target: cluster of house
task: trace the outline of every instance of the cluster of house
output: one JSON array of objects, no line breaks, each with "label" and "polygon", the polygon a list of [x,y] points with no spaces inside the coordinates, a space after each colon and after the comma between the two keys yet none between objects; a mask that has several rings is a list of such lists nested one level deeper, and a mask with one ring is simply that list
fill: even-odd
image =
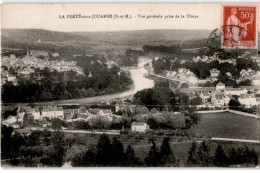
[{"label": "cluster of house", "polygon": [[219,83],[214,87],[199,87],[181,88],[180,91],[188,94],[190,98],[190,99],[194,98],[198,95],[202,100],[202,102],[204,106],[213,106],[220,107],[227,106],[229,102],[234,96],[238,96],[238,100],[241,104],[246,106],[249,107],[253,106],[260,105],[260,88],[256,86],[241,86],[237,88],[227,87],[223,83]]},{"label": "cluster of house", "polygon": [[[189,87],[190,86],[193,86],[191,87],[197,86],[200,84],[204,84],[208,82],[214,82],[218,80],[218,76],[220,72],[220,71],[214,68],[211,71],[210,69],[210,74],[211,74],[209,78],[205,79],[201,79],[197,78],[195,74],[188,69],[182,68],[178,68],[178,70],[174,71],[165,70],[162,74],[162,76],[174,81],[178,81],[181,83],[187,83]],[[232,74],[227,74],[230,75]]]},{"label": "cluster of house", "polygon": [[[47,122],[42,120],[50,120],[54,118],[58,118],[64,120],[68,122],[81,121],[86,121],[86,123],[89,119],[94,118],[99,116],[106,117],[108,121],[112,121],[116,119],[117,118],[121,118],[121,116],[114,115],[112,111],[109,109],[98,109],[100,108],[91,109],[91,108],[87,110],[85,107],[81,107],[76,109],[64,109],[61,107],[52,106],[34,107],[33,108],[28,106],[21,107],[19,106],[16,116],[10,116],[5,120],[1,122],[6,125],[11,125],[15,127],[23,122],[25,114],[29,115],[32,119],[37,120],[43,122]],[[18,128],[21,126],[20,125],[16,127]]]},{"label": "cluster of house", "polygon": [[163,76],[164,75],[169,78],[173,79],[177,81],[184,81],[189,83],[189,86],[193,86],[198,84],[198,78],[194,75],[196,74],[192,73],[189,69],[182,68],[180,68],[176,71],[169,71],[167,70],[163,72]]},{"label": "cluster of house", "polygon": [[249,80],[250,80],[253,86],[260,86],[260,72],[258,71],[257,71],[250,69],[246,70],[245,69],[241,70],[240,74],[240,78],[236,81],[240,81],[238,82],[243,81],[248,79]]},{"label": "cluster of house", "polygon": [[[182,83],[187,83],[189,87],[190,86],[197,86],[200,84],[205,84],[208,82],[214,82],[218,81],[218,77],[220,72],[218,69],[214,68],[210,70],[210,77],[206,79],[198,79],[195,74],[188,69],[182,68],[178,68],[178,70],[174,71],[167,70],[163,71],[162,76],[174,81],[178,81]],[[240,78],[236,81],[239,82],[244,81],[248,79],[249,80],[250,80],[253,86],[260,86],[260,73],[259,71],[255,71],[251,69],[245,70],[243,69],[240,73]],[[232,78],[232,74],[229,72],[227,72],[226,75],[231,78]],[[146,67],[150,70],[153,69],[150,66]],[[152,72],[150,71],[150,75]]]},{"label": "cluster of house", "polygon": [[223,63],[229,63],[235,65],[236,65],[236,60],[234,59],[230,59],[224,60],[220,59],[216,54],[212,56],[207,56],[205,55],[201,57],[200,56],[194,57],[192,59],[193,62],[202,62],[209,63],[217,60],[220,64]]},{"label": "cluster of house", "polygon": [[[14,128],[20,128],[20,125],[23,123],[25,114],[29,115],[32,119],[37,120],[42,122],[43,127],[46,127],[51,124],[43,120],[49,119],[50,120],[54,118],[58,118],[64,120],[68,122],[81,121],[86,121],[86,122],[92,118],[95,117],[99,116],[106,117],[110,122],[118,118],[121,118],[121,116],[116,115],[109,109],[101,109],[97,108],[91,109],[87,109],[84,107],[77,108],[73,109],[63,109],[62,107],[46,106],[40,107],[42,108],[36,107],[32,107],[34,108],[27,106],[21,107],[19,106],[16,116],[10,116],[6,119],[2,121],[3,126],[4,125],[11,126]],[[133,122],[131,126],[131,130],[134,132],[146,132],[149,128],[149,127],[146,122]]]},{"label": "cluster of house", "polygon": [[244,54],[239,56],[238,58],[249,58],[254,62],[258,64],[259,67],[260,65],[260,60],[259,53],[258,51],[258,55],[253,55],[249,52],[248,51],[244,53]]},{"label": "cluster of house", "polygon": [[[38,54],[35,53],[35,50],[32,54],[28,52],[26,56],[24,57],[19,58],[14,55],[10,55],[10,57],[6,56],[3,56],[2,59],[1,69],[2,73],[1,75],[2,77],[2,84],[3,84],[8,81],[9,82],[13,82],[15,85],[17,82],[16,75],[12,74],[9,72],[11,68],[20,76],[23,77],[29,77],[30,74],[35,73],[35,69],[38,68],[42,70],[46,67],[47,67],[51,70],[49,71],[53,71],[55,70],[59,72],[74,71],[78,74],[80,75],[84,75],[82,68],[76,65],[77,61],[59,61],[57,60],[49,61],[48,58],[42,58],[44,59],[37,58]],[[45,54],[44,57],[46,56]]]},{"label": "cluster of house", "polygon": [[10,73],[9,72],[2,69],[1,70],[1,84],[5,84],[7,82],[11,82],[15,85],[19,84],[18,83],[18,81],[16,75],[14,75]]},{"label": "cluster of house", "polygon": [[[198,79],[195,75],[194,73],[187,69],[180,68],[174,71],[169,70],[165,70],[162,74],[163,77],[166,77],[172,80],[181,82],[186,83],[190,86],[198,86],[198,84],[204,84],[208,82],[214,82],[218,80],[218,78],[220,71],[214,68],[210,70],[210,77],[206,79]],[[201,56],[193,57],[192,60],[181,60],[180,62],[181,64],[187,62],[187,61],[192,62],[202,62],[209,63],[217,60],[220,64],[223,63],[227,63],[231,64],[236,65],[236,61],[235,59],[231,59],[223,60],[219,58],[217,54],[216,54],[212,56]],[[236,80],[239,82],[244,81],[248,79],[249,80],[250,80],[253,86],[260,86],[260,73],[259,71],[255,71],[251,69],[246,69],[248,70],[242,70],[240,73],[240,78]],[[260,60],[259,56],[252,56],[249,52],[245,52],[244,54],[238,57],[239,58],[245,58],[248,54],[250,58],[253,62],[258,63],[259,67],[260,65]],[[152,64],[150,64],[146,67],[150,75],[154,73]],[[225,74],[230,78],[232,78],[232,75],[229,71]],[[172,63],[176,62],[174,61],[179,61],[179,59],[175,57],[171,62]],[[156,56],[155,61],[161,58],[157,57]]]},{"label": "cluster of house", "polygon": [[118,65],[115,61],[111,60],[107,60],[106,62],[106,66],[107,65],[109,69],[113,67],[114,66],[118,66]]}]

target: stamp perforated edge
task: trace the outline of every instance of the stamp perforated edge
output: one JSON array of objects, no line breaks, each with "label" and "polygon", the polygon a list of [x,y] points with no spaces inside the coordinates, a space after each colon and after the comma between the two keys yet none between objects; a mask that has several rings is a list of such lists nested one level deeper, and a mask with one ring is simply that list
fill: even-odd
[{"label": "stamp perforated edge", "polygon": [[258,49],[258,33],[259,27],[258,29],[259,17],[258,4],[221,4],[221,7],[220,12],[221,10],[220,19],[220,32],[222,29],[224,25],[225,27],[224,22],[224,18],[223,20],[224,14],[223,16],[224,10],[224,6],[241,7],[241,6],[248,7],[256,7],[256,27],[255,25],[256,29],[255,31],[256,39],[256,45],[253,47],[237,46],[231,47],[227,47],[223,46],[223,35],[221,35],[221,48],[224,49]]}]

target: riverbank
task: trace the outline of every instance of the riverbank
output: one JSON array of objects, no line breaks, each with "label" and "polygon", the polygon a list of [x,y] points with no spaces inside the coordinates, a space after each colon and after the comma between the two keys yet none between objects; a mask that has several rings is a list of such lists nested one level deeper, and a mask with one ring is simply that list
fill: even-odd
[{"label": "riverbank", "polygon": [[[109,101],[119,100],[123,99],[130,98],[137,92],[144,89],[151,88],[154,86],[154,81],[145,77],[148,73],[148,72],[144,67],[144,65],[152,61],[152,59],[146,58],[139,58],[138,63],[138,68],[133,68],[128,70],[131,76],[133,82],[134,83],[130,85],[128,90],[119,93],[104,95],[99,96],[89,97],[75,99],[57,100],[36,102],[32,104],[37,105],[56,105],[69,104],[73,104],[77,105],[77,104],[81,105],[94,104]],[[23,103],[20,105],[26,105],[31,104],[33,103]],[[14,103],[17,104],[19,103]]]},{"label": "riverbank", "polygon": [[[127,96],[124,95],[125,92],[131,92],[135,90],[135,85],[133,84],[132,83],[129,87],[129,89],[125,91],[113,94],[104,95],[91,97],[82,98],[66,100],[57,100],[45,102],[37,102],[33,104],[36,105],[45,105],[43,104],[52,105],[70,104],[78,105],[76,104],[86,104],[84,105],[90,104],[94,104],[107,101],[112,101],[114,100],[126,98]],[[128,98],[130,96],[129,94]]]}]

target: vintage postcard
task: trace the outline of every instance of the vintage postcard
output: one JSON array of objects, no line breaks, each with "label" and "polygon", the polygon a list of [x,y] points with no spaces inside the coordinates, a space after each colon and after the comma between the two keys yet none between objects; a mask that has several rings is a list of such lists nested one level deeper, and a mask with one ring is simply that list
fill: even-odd
[{"label": "vintage postcard", "polygon": [[138,4],[130,3],[110,4],[1,4],[1,167],[60,167],[65,168],[80,167],[200,167],[259,168],[260,162],[260,78],[259,31],[259,4],[180,4],[146,3]]}]

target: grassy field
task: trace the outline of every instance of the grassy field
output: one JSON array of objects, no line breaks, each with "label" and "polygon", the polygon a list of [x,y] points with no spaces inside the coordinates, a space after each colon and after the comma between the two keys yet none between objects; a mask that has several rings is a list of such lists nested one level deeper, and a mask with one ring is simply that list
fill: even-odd
[{"label": "grassy field", "polygon": [[195,127],[193,127],[187,131],[189,135],[201,136],[205,136],[205,137],[209,136],[213,137],[232,138],[247,139],[258,140],[259,138],[260,129],[259,124],[259,120],[231,113],[225,112],[223,113],[198,114],[198,125]]}]

